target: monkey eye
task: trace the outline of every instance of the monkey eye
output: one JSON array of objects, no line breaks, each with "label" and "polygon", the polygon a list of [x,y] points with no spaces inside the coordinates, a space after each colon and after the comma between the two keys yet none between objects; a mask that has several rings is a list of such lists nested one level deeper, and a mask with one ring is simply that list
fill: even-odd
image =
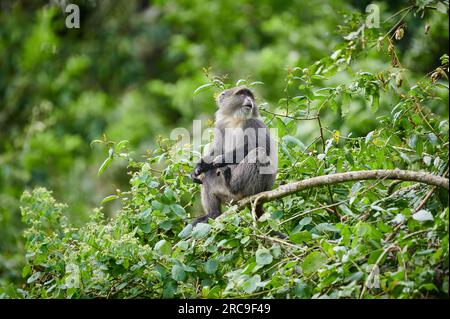
[{"label": "monkey eye", "polygon": [[218,98],[220,99],[224,98],[227,93],[227,91],[223,91],[219,94]]},{"label": "monkey eye", "polygon": [[244,89],[246,88],[242,89],[235,93],[238,95],[244,95],[248,96],[252,98],[254,98],[254,96],[252,92],[248,89]]}]

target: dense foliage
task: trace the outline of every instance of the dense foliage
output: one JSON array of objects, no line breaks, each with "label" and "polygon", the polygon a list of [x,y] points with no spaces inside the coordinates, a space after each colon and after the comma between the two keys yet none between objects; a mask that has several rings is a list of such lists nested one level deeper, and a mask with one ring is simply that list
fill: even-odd
[{"label": "dense foliage", "polygon": [[[380,28],[369,28],[364,6],[355,8],[343,1],[295,1],[290,2],[214,1],[165,1],[81,2],[82,26],[78,31],[65,29],[63,12],[56,5],[31,4],[25,1],[2,2],[0,38],[0,126],[0,296],[36,298],[123,297],[158,297],[395,298],[448,298],[449,232],[448,192],[427,185],[379,180],[319,187],[267,203],[263,217],[255,224],[248,209],[236,210],[218,220],[191,227],[192,216],[201,214],[198,198],[198,185],[191,182],[192,159],[181,160],[171,151],[175,141],[169,139],[169,128],[184,126],[190,128],[192,119],[211,119],[214,108],[212,96],[221,89],[243,83],[258,91],[261,114],[268,125],[279,130],[279,171],[276,186],[314,176],[363,169],[409,169],[443,176],[448,174],[448,1],[418,0],[398,6],[380,2]],[[285,241],[272,236],[271,229],[290,235]],[[23,226],[18,220],[20,205]]]}]

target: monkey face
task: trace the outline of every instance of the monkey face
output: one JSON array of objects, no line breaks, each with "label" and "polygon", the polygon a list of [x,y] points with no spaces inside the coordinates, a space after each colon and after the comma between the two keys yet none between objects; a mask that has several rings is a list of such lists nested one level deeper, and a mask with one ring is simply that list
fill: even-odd
[{"label": "monkey face", "polygon": [[220,111],[229,115],[234,115],[247,117],[257,115],[257,110],[254,95],[248,88],[241,86],[237,87],[223,91],[217,98],[217,103]]}]

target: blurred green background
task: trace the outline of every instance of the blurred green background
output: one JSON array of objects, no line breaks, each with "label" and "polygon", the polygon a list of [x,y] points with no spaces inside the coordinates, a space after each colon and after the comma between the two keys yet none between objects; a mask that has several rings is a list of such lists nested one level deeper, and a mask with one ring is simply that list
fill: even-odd
[{"label": "blurred green background", "polygon": [[[0,283],[20,281],[20,267],[23,258],[19,199],[23,191],[40,185],[52,189],[57,200],[70,206],[70,219],[76,226],[86,221],[88,213],[117,188],[128,188],[124,164],[117,162],[101,176],[97,177],[97,169],[105,157],[105,149],[90,146],[90,142],[105,134],[109,140],[128,140],[136,158],[151,149],[157,135],[168,137],[171,129],[177,127],[191,128],[193,119],[212,119],[215,108],[211,90],[194,96],[195,89],[208,81],[204,69],[217,76],[226,76],[230,84],[241,78],[264,82],[257,90],[260,100],[275,105],[283,98],[287,71],[290,67],[305,67],[333,52],[335,45],[342,41],[342,32],[337,26],[352,18],[352,12],[363,12],[370,1],[313,0],[309,1],[244,0],[228,1],[173,0],[165,1],[130,0],[124,1],[70,1],[79,5],[81,10],[81,29],[68,29],[65,25],[64,1],[1,0],[0,5]],[[423,19],[411,16],[406,20],[405,38],[398,46],[403,66],[409,69],[408,78],[417,79],[440,64],[439,57],[448,50],[448,16],[432,13]],[[354,101],[346,124],[332,113],[325,114],[326,124],[341,131],[363,136],[375,126],[374,118],[363,101]],[[372,51],[355,67],[375,72],[390,64]],[[408,1],[379,1],[382,20],[407,5]],[[444,103],[437,103],[434,112],[449,115]],[[308,139],[310,130],[307,122],[301,131],[302,139]],[[349,80],[338,73],[332,80],[337,83]],[[117,207],[106,206],[106,213],[111,215]],[[393,105],[382,104],[379,109],[389,111]]]}]

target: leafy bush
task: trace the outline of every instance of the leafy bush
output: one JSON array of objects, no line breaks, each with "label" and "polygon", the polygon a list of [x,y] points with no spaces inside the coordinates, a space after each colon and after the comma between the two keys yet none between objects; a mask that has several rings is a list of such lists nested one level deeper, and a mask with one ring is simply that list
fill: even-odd
[{"label": "leafy bush", "polygon": [[[179,160],[171,151],[174,141],[159,138],[143,160],[136,160],[128,148],[134,149],[146,132],[132,126],[144,120],[135,113],[115,129],[111,128],[115,139],[123,132],[130,132],[131,147],[125,142],[114,143],[105,138],[95,142],[106,147],[109,155],[98,168],[98,173],[106,173],[117,160],[125,160],[130,174],[129,189],[116,191],[103,199],[102,206],[89,214],[88,224],[76,227],[69,221],[73,207],[58,203],[44,187],[25,192],[22,197],[22,220],[25,225],[25,265],[21,271],[26,283],[21,290],[10,284],[0,287],[0,295],[33,298],[83,298],[87,297],[120,298],[256,297],[281,298],[448,298],[448,193],[440,189],[416,183],[400,183],[383,180],[350,183],[314,188],[266,204],[264,216],[255,224],[249,210],[230,207],[221,219],[191,227],[191,217],[201,214],[198,203],[198,186],[190,181],[191,160]],[[381,29],[364,28],[364,15],[349,14],[338,32],[344,37],[330,54],[306,67],[308,58],[294,58],[284,80],[280,80],[290,41],[300,42],[284,30],[296,29],[298,21],[291,12],[281,11],[258,28],[249,27],[250,35],[262,29],[276,49],[253,53],[236,44],[230,58],[225,59],[223,47],[215,48],[214,55],[218,60],[240,68],[243,56],[250,60],[256,56],[261,63],[253,63],[270,99],[260,99],[261,113],[267,125],[279,131],[279,172],[276,186],[314,176],[365,169],[407,169],[445,176],[448,172],[448,55],[440,52],[431,69],[419,71],[408,58],[427,51],[425,45],[408,55],[401,47],[406,21],[414,20],[413,34],[428,24],[420,16],[448,29],[447,8],[437,1],[418,1],[397,14]],[[130,109],[142,110],[147,92],[160,102],[172,97],[171,105],[190,120],[194,112],[182,103],[189,94],[210,105],[211,90],[231,86],[231,80],[206,69],[209,82],[200,87],[199,70],[205,61],[204,51],[184,34],[171,37],[168,59],[190,58],[178,64],[177,75],[184,79],[172,86],[155,79],[146,84],[146,93],[134,89],[123,96],[124,108],[111,117],[119,117]],[[198,18],[205,16],[216,21],[225,18],[215,6],[200,8],[200,3],[175,1],[173,6],[187,10],[171,10],[159,3],[166,12],[160,27],[177,29],[189,24],[188,35],[202,29],[205,47],[213,47],[219,31],[205,27],[211,23]],[[31,169],[48,154],[68,159],[56,162],[58,172],[69,169],[73,163],[68,153],[84,145],[77,136],[63,135],[64,155],[57,146],[59,129],[32,137],[33,145],[44,144],[40,153],[26,153],[25,162]],[[71,111],[81,125],[93,124],[93,140],[103,129],[102,117],[91,123],[91,114],[104,114],[110,98],[100,93],[91,92],[79,97]],[[238,20],[230,38],[224,37],[225,44],[232,43],[245,21]],[[90,65],[81,57],[72,61],[73,73]],[[47,31],[41,30],[31,36],[23,54],[33,45],[33,37],[50,37]],[[44,58],[30,55],[22,67],[28,69]],[[317,42],[307,38],[308,52],[321,53],[323,48],[313,48]],[[224,11],[236,11],[230,2],[218,2]],[[274,229],[290,236],[285,240],[271,236]],[[119,76],[111,87],[112,92],[125,80]],[[255,86],[261,84],[245,78],[237,82]],[[118,210],[113,217],[105,217],[105,210]],[[123,57],[120,53],[112,57],[117,64]],[[87,107],[92,99],[96,102],[93,108]],[[131,63],[130,70],[140,69]],[[246,7],[246,1],[235,5]],[[81,184],[71,190],[76,193]]]},{"label": "leafy bush", "polygon": [[[412,190],[402,190],[387,196],[384,180],[365,186],[361,183],[333,187],[341,220],[321,204],[328,196],[326,188],[299,194],[271,204],[261,222],[255,228],[249,209],[230,213],[210,224],[200,223],[192,228],[186,211],[193,203],[197,189],[187,177],[192,165],[186,162],[172,161],[163,148],[153,150],[155,154],[143,162],[130,161],[131,177],[131,189],[106,198],[105,201],[120,200],[122,208],[112,220],[106,222],[100,210],[94,211],[88,224],[80,228],[72,228],[62,213],[67,207],[56,202],[47,190],[39,188],[22,196],[23,220],[27,226],[25,233],[28,265],[22,270],[28,284],[23,296],[44,298],[75,297],[117,297],[122,298],[145,297],[157,298],[218,297],[281,297],[296,298],[325,297],[360,297],[367,277],[379,266],[378,279],[379,287],[372,290],[363,297],[393,297],[398,298],[448,295],[448,208],[436,200],[429,203],[426,210],[413,213],[414,204],[421,201],[423,192],[429,189],[425,186],[417,186]],[[354,169],[376,154],[378,149],[373,142],[366,142],[374,145],[358,152],[353,165],[345,161],[346,168]],[[288,242],[269,236],[270,229],[281,230],[289,234]],[[311,165],[323,165],[323,160],[299,153],[299,161],[312,161]],[[333,160],[343,158],[347,150],[344,146],[329,153]],[[161,173],[155,173],[151,166],[163,159],[167,165]],[[301,165],[299,174],[310,171],[307,165]],[[283,164],[290,164],[288,156],[283,158]]]}]

